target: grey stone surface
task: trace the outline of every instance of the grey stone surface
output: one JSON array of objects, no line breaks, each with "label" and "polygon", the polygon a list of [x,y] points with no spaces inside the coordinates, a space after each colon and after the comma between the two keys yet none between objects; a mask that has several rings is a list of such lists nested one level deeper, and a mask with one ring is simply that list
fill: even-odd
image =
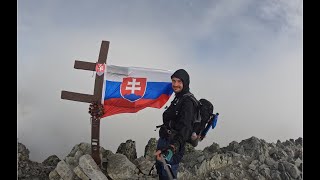
[{"label": "grey stone surface", "polygon": [[84,173],[89,179],[100,180],[107,180],[108,178],[103,174],[98,166],[90,155],[86,154],[79,158],[79,166]]},{"label": "grey stone surface", "polygon": [[[206,179],[220,179],[218,180],[233,179],[260,180],[267,179],[278,180],[291,179],[298,180],[302,179],[302,147],[302,138],[295,139],[290,139],[283,142],[280,141],[269,143],[262,139],[252,137],[239,142],[233,141],[226,147],[219,148],[219,145],[213,142],[209,147],[205,147],[203,150],[191,149],[183,157],[178,170],[178,179],[197,179],[201,180]],[[34,180],[38,179],[63,180],[70,179],[74,180],[83,179],[127,179],[131,180],[148,179],[158,179],[154,171],[150,175],[148,174],[155,161],[153,155],[156,145],[156,139],[154,138],[149,140],[145,150],[145,155],[138,158],[135,157],[135,142],[131,140],[126,141],[119,150],[125,154],[115,153],[100,147],[102,162],[101,170],[95,163],[90,155],[91,151],[89,143],[81,143],[74,146],[69,154],[60,161],[54,154],[41,163],[33,162],[29,160],[29,150],[22,144],[18,143],[18,180]],[[132,158],[129,161],[128,157]]]},{"label": "grey stone surface", "polygon": [[116,152],[117,153],[125,155],[128,159],[132,162],[137,158],[136,147],[135,141],[133,141],[130,139],[131,140],[127,140],[125,143],[121,143]]}]

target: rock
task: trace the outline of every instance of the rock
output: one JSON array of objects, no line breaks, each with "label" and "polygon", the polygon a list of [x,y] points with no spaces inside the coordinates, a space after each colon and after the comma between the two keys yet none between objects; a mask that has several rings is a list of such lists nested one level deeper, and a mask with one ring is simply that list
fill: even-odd
[{"label": "rock", "polygon": [[80,166],[77,166],[77,167],[73,169],[74,173],[82,180],[90,180],[88,176],[84,173]]},{"label": "rock", "polygon": [[43,161],[42,164],[46,166],[51,166],[56,167],[57,165],[60,161],[60,160],[56,155],[52,155],[50,156]]},{"label": "rock", "polygon": [[272,158],[268,157],[266,157],[264,163],[271,167],[272,166],[276,163],[275,162]]},{"label": "rock", "polygon": [[69,166],[64,160],[61,160],[57,165],[56,169],[55,169],[56,171],[63,180],[71,180],[73,179],[75,175],[73,171]]},{"label": "rock", "polygon": [[302,146],[302,142],[303,144],[302,139],[300,136],[299,138],[295,140],[295,145],[298,145]]},{"label": "rock", "polygon": [[18,178],[19,180],[30,179],[39,179],[48,180],[49,178],[49,173],[55,168],[51,166],[46,166],[41,163],[36,162],[29,160],[29,151],[26,147],[26,146],[21,143],[18,142],[18,148],[17,146],[18,154]]},{"label": "rock", "polygon": [[219,152],[220,148],[218,144],[214,142],[213,143],[213,144],[208,147],[204,148],[203,152],[204,151],[212,154],[216,152]]},{"label": "rock", "polygon": [[137,157],[135,141],[129,140],[128,139],[125,143],[121,143],[116,152],[117,153],[125,155],[132,163]]},{"label": "rock", "polygon": [[243,146],[245,155],[251,156],[252,157],[257,158],[260,156],[258,155],[264,154],[264,155],[268,153],[268,144],[261,140],[253,136],[251,138],[244,140],[239,143],[240,146]]},{"label": "rock", "polygon": [[284,162],[283,165],[284,163],[285,170],[289,173],[291,177],[296,178],[298,178],[299,174],[300,176],[300,171],[298,169],[295,165],[288,162]]},{"label": "rock", "polygon": [[26,147],[26,146],[21,143],[18,143],[18,161],[25,161],[29,160],[29,151]]},{"label": "rock", "polygon": [[139,170],[131,161],[130,162],[126,156],[122,154],[117,153],[108,157],[107,172],[109,176],[113,179],[128,179],[136,177],[139,171]]},{"label": "rock", "polygon": [[90,155],[86,154],[82,156],[81,156],[79,160],[79,166],[82,170],[87,176],[89,179],[100,180],[107,180],[108,178],[103,174],[98,166]]},{"label": "rock", "polygon": [[248,168],[254,171],[256,168],[257,167],[253,164],[251,164],[247,167],[250,167]]},{"label": "rock", "polygon": [[155,158],[154,154],[156,151],[157,142],[156,138],[150,138],[145,148],[144,155],[144,156],[147,160],[151,160],[151,161],[155,160]]},{"label": "rock", "polygon": [[54,170],[50,172],[49,175],[49,179],[52,180],[60,180],[61,178],[62,177],[58,174],[56,170]]},{"label": "rock", "polygon": [[187,154],[195,151],[195,149],[191,144],[187,142],[185,145],[185,154]]},{"label": "rock", "polygon": [[153,165],[154,165],[155,161],[150,161],[145,158],[145,157],[142,156],[138,158],[134,161],[134,163],[136,166],[143,174],[148,175],[150,171],[151,170]]}]

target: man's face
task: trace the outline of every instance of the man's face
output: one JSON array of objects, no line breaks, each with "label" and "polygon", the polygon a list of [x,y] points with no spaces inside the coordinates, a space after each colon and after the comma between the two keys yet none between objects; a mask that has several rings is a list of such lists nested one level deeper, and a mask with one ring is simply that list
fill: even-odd
[{"label": "man's face", "polygon": [[178,93],[182,91],[183,87],[183,82],[178,78],[173,77],[172,80],[172,87],[175,93]]}]

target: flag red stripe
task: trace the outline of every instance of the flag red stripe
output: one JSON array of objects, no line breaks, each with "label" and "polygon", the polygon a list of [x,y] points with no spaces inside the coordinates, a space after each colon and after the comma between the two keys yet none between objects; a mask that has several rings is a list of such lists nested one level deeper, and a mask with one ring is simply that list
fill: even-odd
[{"label": "flag red stripe", "polygon": [[171,97],[165,94],[161,94],[159,98],[155,99],[139,99],[139,100],[135,102],[131,102],[125,99],[121,98],[115,98],[109,99],[104,101],[104,110],[105,108],[104,114],[102,118],[116,114],[123,113],[134,113],[147,107],[151,107],[160,109],[168,100]]}]

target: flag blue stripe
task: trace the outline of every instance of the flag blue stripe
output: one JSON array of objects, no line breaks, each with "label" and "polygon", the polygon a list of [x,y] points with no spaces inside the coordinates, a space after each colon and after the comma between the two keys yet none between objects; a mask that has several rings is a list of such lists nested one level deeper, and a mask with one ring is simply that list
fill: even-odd
[{"label": "flag blue stripe", "polygon": [[[170,96],[173,92],[172,85],[171,87],[171,82],[147,82],[147,86],[145,94],[143,98],[144,99],[156,99],[162,94],[166,94]],[[121,82],[110,81],[106,80],[106,85],[104,101],[105,100],[112,98],[121,98],[120,90]]]}]

